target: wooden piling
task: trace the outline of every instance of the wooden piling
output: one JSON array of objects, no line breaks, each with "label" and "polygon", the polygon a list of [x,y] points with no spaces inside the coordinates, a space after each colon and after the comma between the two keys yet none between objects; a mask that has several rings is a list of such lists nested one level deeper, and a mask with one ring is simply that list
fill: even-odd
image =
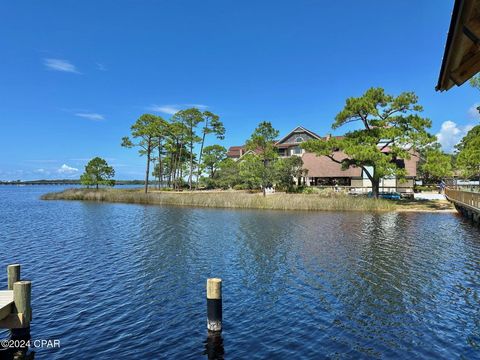
[{"label": "wooden piling", "polygon": [[31,281],[18,281],[13,284],[13,291],[15,312],[21,315],[22,319],[21,320],[23,327],[29,327],[32,318],[31,297]]},{"label": "wooden piling", "polygon": [[222,331],[222,280],[218,278],[208,278],[207,281],[207,328],[209,332],[217,333]]},{"label": "wooden piling", "polygon": [[8,289],[9,290],[13,290],[13,284],[16,282],[20,281],[21,277],[20,276],[20,264],[12,264],[7,266]]}]

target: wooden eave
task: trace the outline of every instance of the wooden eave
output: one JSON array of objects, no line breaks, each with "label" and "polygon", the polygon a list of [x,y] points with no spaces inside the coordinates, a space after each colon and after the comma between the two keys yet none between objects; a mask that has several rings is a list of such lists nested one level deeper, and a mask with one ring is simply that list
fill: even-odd
[{"label": "wooden eave", "polygon": [[480,71],[480,0],[456,0],[454,6],[448,34],[438,82],[436,89],[438,91],[447,91],[455,85],[460,86]]}]

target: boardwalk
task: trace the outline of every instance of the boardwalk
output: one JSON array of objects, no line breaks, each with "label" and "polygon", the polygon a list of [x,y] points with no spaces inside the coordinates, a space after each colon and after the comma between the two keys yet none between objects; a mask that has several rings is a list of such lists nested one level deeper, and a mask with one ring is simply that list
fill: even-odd
[{"label": "boardwalk", "polygon": [[457,190],[447,188],[445,191],[446,198],[453,203],[458,211],[464,216],[472,220],[477,223],[480,223],[480,193],[476,193],[472,192]]}]

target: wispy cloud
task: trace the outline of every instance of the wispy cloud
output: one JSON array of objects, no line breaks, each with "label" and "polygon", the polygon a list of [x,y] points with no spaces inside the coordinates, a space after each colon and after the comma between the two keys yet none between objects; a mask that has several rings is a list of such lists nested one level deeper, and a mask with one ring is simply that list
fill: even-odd
[{"label": "wispy cloud", "polygon": [[79,112],[74,114],[75,116],[84,118],[89,120],[98,121],[104,120],[106,118],[102,115],[97,113],[83,112]]},{"label": "wispy cloud", "polygon": [[68,164],[63,164],[58,170],[57,168],[57,172],[61,174],[73,174],[78,172],[79,171],[78,169],[67,165]]},{"label": "wispy cloud", "polygon": [[49,58],[45,58],[44,60],[44,64],[48,69],[57,71],[74,73],[79,74],[80,74],[75,65],[74,65],[70,62],[68,60],[60,59]]},{"label": "wispy cloud", "polygon": [[472,129],[473,125],[460,126],[452,121],[446,121],[442,123],[440,131],[436,134],[438,141],[442,146],[443,150],[449,153],[453,152],[454,148],[466,134],[470,130]]},{"label": "wispy cloud", "polygon": [[106,66],[104,64],[100,63],[96,63],[96,66],[97,70],[102,71],[106,71],[108,70]]},{"label": "wispy cloud", "polygon": [[58,160],[50,159],[32,159],[28,160],[24,160],[27,162],[40,163],[54,163],[58,162]]},{"label": "wispy cloud", "polygon": [[154,104],[148,107],[147,106],[147,110],[155,112],[159,112],[168,114],[172,115],[179,111],[181,109],[174,105],[156,105]]},{"label": "wispy cloud", "polygon": [[474,103],[468,110],[468,117],[471,119],[476,119],[476,120],[480,119],[480,114],[479,109],[478,109],[480,105],[479,103]]},{"label": "wispy cloud", "polygon": [[42,168],[41,168],[34,170],[34,173],[39,174],[46,175],[50,175],[50,171]]},{"label": "wispy cloud", "polygon": [[179,111],[183,109],[188,108],[194,107],[199,109],[200,110],[204,110],[209,107],[207,105],[199,104],[185,104],[163,105],[159,105],[153,104],[146,108],[146,109],[153,112],[158,112],[167,114],[172,115]]},{"label": "wispy cloud", "polygon": [[203,104],[185,104],[185,106],[198,108],[200,110],[204,110],[208,108],[208,106]]}]

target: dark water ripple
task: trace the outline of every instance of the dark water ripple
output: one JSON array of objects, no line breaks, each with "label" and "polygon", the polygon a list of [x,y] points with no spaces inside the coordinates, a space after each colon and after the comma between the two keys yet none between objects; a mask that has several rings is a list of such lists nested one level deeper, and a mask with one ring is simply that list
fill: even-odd
[{"label": "dark water ripple", "polygon": [[[37,349],[36,359],[151,359],[162,358],[195,359],[206,358],[205,279],[217,275],[224,279],[224,317],[223,350],[226,359],[411,358],[480,358],[480,231],[454,214],[385,214],[236,211],[72,202],[46,202],[37,200],[41,193],[53,190],[46,187],[5,187],[0,187],[0,268],[14,262],[23,263],[23,277],[32,279],[34,318],[31,335],[35,339],[61,339],[61,349]],[[0,282],[6,285],[6,273],[0,270]]]}]

